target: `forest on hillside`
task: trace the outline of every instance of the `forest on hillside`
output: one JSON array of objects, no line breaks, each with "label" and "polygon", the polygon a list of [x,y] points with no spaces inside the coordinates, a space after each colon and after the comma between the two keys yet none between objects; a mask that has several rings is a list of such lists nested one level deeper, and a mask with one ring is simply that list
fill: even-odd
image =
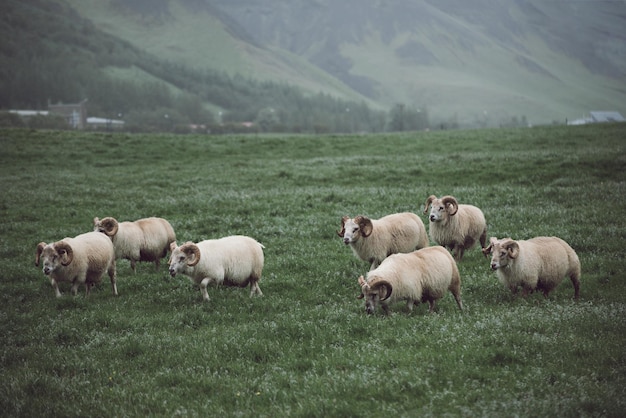
[{"label": "forest on hillside", "polygon": [[[128,43],[100,31],[89,21],[80,17],[72,8],[61,2],[46,0],[10,1],[1,6],[0,31],[3,41],[0,45],[0,109],[46,109],[49,103],[76,103],[88,98],[88,116],[124,119],[127,128],[140,131],[175,130],[185,131],[191,124],[206,126],[213,131],[235,131],[251,125],[258,131],[313,132],[372,132],[428,128],[428,113],[402,105],[389,111],[374,110],[364,103],[341,100],[326,94],[307,95],[299,89],[285,84],[259,81],[239,76],[231,76],[217,71],[191,69],[180,64],[165,61],[137,49]],[[109,68],[135,68],[151,77],[146,80],[134,80],[110,76]]]}]

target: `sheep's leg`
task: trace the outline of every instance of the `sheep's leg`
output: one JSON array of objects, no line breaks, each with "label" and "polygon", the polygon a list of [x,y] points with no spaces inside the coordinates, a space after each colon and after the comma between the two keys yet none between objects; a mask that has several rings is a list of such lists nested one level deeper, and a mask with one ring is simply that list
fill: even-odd
[{"label": "sheep's leg", "polygon": [[412,312],[414,304],[418,303],[420,303],[410,299],[408,300],[407,301],[407,307],[409,312]]},{"label": "sheep's leg", "polygon": [[481,248],[485,248],[487,233],[487,229],[485,228],[482,233],[479,239],[480,240]]},{"label": "sheep's leg", "polygon": [[252,279],[250,280],[251,286],[251,290],[250,297],[252,297],[255,293],[259,296],[263,296],[263,294],[258,284],[258,279]]},{"label": "sheep's leg", "polygon": [[89,297],[91,286],[94,284],[85,282],[84,284],[85,290],[85,298]]},{"label": "sheep's leg", "polygon": [[210,278],[204,278],[200,283],[200,289],[202,294],[203,300],[208,301],[210,300],[209,297],[207,290],[207,287],[209,283],[211,280]]},{"label": "sheep's leg", "polygon": [[118,296],[118,293],[116,285],[116,265],[114,260],[113,262],[109,268],[108,273],[111,283],[112,287],[112,291],[115,296]]},{"label": "sheep's leg", "polygon": [[574,296],[575,301],[579,298],[580,284],[579,274],[580,273],[576,272],[570,276],[570,278],[574,287],[574,292],[575,290]]},{"label": "sheep's leg", "polygon": [[55,292],[55,296],[58,298],[62,296],[62,295],[58,287],[58,285],[55,279],[51,279],[51,284]]},{"label": "sheep's leg", "polygon": [[461,245],[457,245],[455,248],[455,255],[454,257],[456,261],[461,261],[463,257],[465,248]]},{"label": "sheep's leg", "polygon": [[460,310],[462,311],[463,310],[463,306],[462,301],[460,295],[460,291],[456,289],[451,291],[453,292],[452,293]]},{"label": "sheep's leg", "polygon": [[78,281],[75,280],[72,285],[71,290],[72,293],[75,297],[77,294],[79,284]]},{"label": "sheep's leg", "polygon": [[436,306],[436,301],[434,300],[429,300],[429,313],[434,313]]},{"label": "sheep's leg", "polygon": [[155,261],[155,271],[158,271],[160,266],[160,260],[158,257]]},{"label": "sheep's leg", "polygon": [[136,261],[134,259],[130,259],[131,266],[131,270],[132,269],[134,274],[136,274]]}]

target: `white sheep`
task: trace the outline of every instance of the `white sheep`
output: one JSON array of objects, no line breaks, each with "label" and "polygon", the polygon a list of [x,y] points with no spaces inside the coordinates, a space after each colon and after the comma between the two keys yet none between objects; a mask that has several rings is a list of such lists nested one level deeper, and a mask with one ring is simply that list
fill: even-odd
[{"label": "white sheep", "polygon": [[434,312],[436,301],[444,296],[448,289],[453,295],[459,308],[463,309],[460,286],[460,276],[458,268],[453,258],[446,249],[440,246],[433,246],[409,253],[390,255],[374,270],[368,272],[366,281],[361,275],[357,281],[365,298],[366,310],[368,314],[373,314],[379,301],[385,313],[389,314],[389,304],[399,300],[407,300],[407,306],[410,312],[414,304],[428,301],[430,312]]},{"label": "white sheep", "polygon": [[88,295],[91,287],[100,281],[106,271],[109,275],[114,295],[118,295],[116,284],[116,269],[114,248],[110,239],[98,232],[89,232],[72,238],[68,238],[49,244],[41,242],[37,245],[35,263],[38,268],[41,261],[43,265],[43,273],[48,276],[57,297],[61,296],[58,286],[58,282],[72,282],[72,293],[76,296],[78,287],[82,283],[85,287],[85,294]]},{"label": "white sheep", "polygon": [[431,194],[426,201],[424,210],[424,214],[428,213],[428,208],[432,205],[429,217],[429,234],[432,240],[438,244],[448,248],[452,251],[456,261],[461,261],[466,250],[474,246],[476,242],[480,241],[481,248],[484,248],[486,243],[487,229],[485,218],[483,212],[475,206],[463,204],[458,204],[457,200],[451,196],[445,196],[440,199]]},{"label": "white sheep", "polygon": [[114,245],[117,260],[122,258],[130,260],[132,270],[136,273],[136,261],[143,261],[154,262],[157,271],[160,264],[160,259],[166,257],[170,244],[176,240],[175,233],[170,223],[165,219],[153,217],[142,219],[132,222],[118,222],[115,218],[107,217],[100,220],[97,216],[94,220],[94,231],[98,231],[103,233],[110,237]]},{"label": "white sheep", "polygon": [[250,298],[255,294],[263,295],[258,283],[261,278],[264,262],[263,245],[252,238],[238,235],[211,240],[202,241],[198,243],[188,242],[179,247],[175,242],[170,245],[171,253],[169,264],[169,272],[172,277],[179,273],[188,276],[191,281],[199,285],[204,300],[209,301],[207,286],[211,283],[218,285],[245,287],[249,284],[251,289]]},{"label": "white sheep", "polygon": [[541,290],[545,297],[567,276],[571,279],[574,289],[574,299],[578,299],[580,286],[581,265],[578,257],[574,250],[563,240],[557,237],[538,237],[527,240],[520,240],[516,241],[509,238],[499,240],[492,236],[489,246],[483,250],[484,255],[492,254],[491,263],[491,268],[496,271],[499,280],[515,294],[520,286],[524,297],[536,290]]},{"label": "white sheep", "polygon": [[348,216],[344,216],[341,221],[341,230],[337,232],[345,244],[350,246],[355,256],[371,264],[370,270],[375,269],[389,255],[397,253],[408,253],[428,246],[428,238],[425,227],[421,219],[413,213],[406,212],[388,215],[377,220],[360,215],[353,219]]}]

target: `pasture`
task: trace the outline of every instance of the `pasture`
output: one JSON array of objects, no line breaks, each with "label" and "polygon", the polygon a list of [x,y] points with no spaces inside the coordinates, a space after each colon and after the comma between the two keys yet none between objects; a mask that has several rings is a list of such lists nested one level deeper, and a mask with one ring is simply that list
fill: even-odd
[{"label": "pasture", "polygon": [[[309,416],[622,416],[626,408],[626,293],[624,251],[626,232],[626,125],[597,125],[506,130],[448,131],[357,136],[172,136],[18,130],[0,130],[0,408],[5,416],[233,416],[250,417]],[[459,265],[465,311],[459,312],[450,293],[438,302],[438,312],[430,315],[424,303],[409,313],[401,302],[391,307],[392,315],[366,315],[356,280],[369,266],[356,258],[336,234],[342,216],[362,214],[377,218],[395,212],[414,211],[427,223],[422,204],[430,194],[449,195],[483,209],[491,236],[524,239],[542,235],[559,235],[576,250],[582,263],[581,298],[575,303],[568,278],[546,299],[536,293],[526,298],[514,297],[499,282],[477,247],[467,251]],[[55,298],[49,281],[33,263],[38,241],[51,242],[91,230],[94,216],[131,220],[156,215],[170,220],[180,243],[237,234],[250,235],[265,245],[265,267],[260,285],[265,296],[251,299],[247,288],[209,288],[210,303],[203,302],[198,288],[183,277],[170,278],[164,262],[156,273],[152,263],[139,263],[134,275],[127,260],[117,261],[119,297],[113,297],[107,277],[86,296],[71,297],[68,284],[61,284],[62,298]]]}]

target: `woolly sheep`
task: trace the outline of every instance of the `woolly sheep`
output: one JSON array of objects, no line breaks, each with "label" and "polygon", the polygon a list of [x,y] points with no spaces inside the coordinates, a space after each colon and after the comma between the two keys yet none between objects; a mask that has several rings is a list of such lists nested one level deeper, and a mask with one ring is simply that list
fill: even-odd
[{"label": "woolly sheep", "polygon": [[458,204],[457,200],[452,196],[445,196],[440,199],[431,194],[426,201],[425,205],[424,214],[426,214],[430,205],[432,205],[431,211],[429,217],[429,234],[432,240],[438,244],[448,248],[452,251],[456,261],[461,261],[463,257],[465,250],[474,246],[477,241],[480,241],[481,249],[485,247],[487,232],[487,228],[485,218],[482,211],[475,206],[463,204]]},{"label": "woolly sheep", "polygon": [[103,233],[110,237],[114,245],[116,255],[116,259],[124,258],[130,260],[132,270],[136,273],[136,261],[143,261],[154,262],[157,271],[160,264],[160,259],[166,257],[170,244],[176,240],[175,233],[172,227],[168,221],[164,219],[154,217],[142,219],[132,222],[118,222],[115,218],[107,217],[100,220],[97,216],[94,220],[94,231],[98,231]]},{"label": "woolly sheep", "polygon": [[187,242],[179,247],[175,242],[170,245],[171,252],[169,264],[169,272],[172,277],[179,273],[188,276],[192,282],[200,285],[200,289],[204,300],[209,301],[207,287],[210,282],[219,285],[246,287],[249,283],[251,288],[250,297],[256,294],[263,295],[259,287],[258,282],[261,278],[264,262],[263,245],[252,238],[244,236],[230,236],[219,239],[202,241],[198,243]]},{"label": "woolly sheep", "polygon": [[520,286],[524,297],[536,290],[541,290],[545,297],[567,276],[571,279],[574,289],[574,299],[578,299],[580,286],[581,265],[578,257],[574,250],[563,240],[557,237],[538,237],[527,240],[514,241],[510,237],[499,240],[495,237],[491,237],[489,246],[483,250],[484,255],[492,254],[491,263],[491,268],[496,271],[499,280],[515,294]]},{"label": "woolly sheep", "polygon": [[386,216],[377,220],[360,215],[353,219],[348,216],[344,216],[341,221],[341,230],[336,232],[343,240],[345,244],[350,246],[355,256],[370,263],[370,270],[377,268],[382,261],[391,254],[411,252],[428,246],[428,239],[425,227],[421,219],[413,213],[405,212]]},{"label": "woolly sheep", "polygon": [[447,289],[453,294],[459,308],[463,309],[460,286],[460,276],[458,268],[452,256],[442,246],[433,246],[409,253],[391,255],[382,262],[379,267],[367,273],[367,281],[361,275],[357,281],[365,298],[365,306],[368,314],[373,314],[379,301],[385,313],[389,314],[389,304],[399,300],[407,300],[407,307],[411,312],[414,304],[428,301],[430,312],[434,312],[436,301],[444,296]]},{"label": "woolly sheep", "polygon": [[82,283],[85,287],[85,294],[88,295],[91,287],[100,281],[106,271],[109,275],[114,295],[118,295],[116,284],[116,271],[114,247],[110,239],[98,232],[89,232],[72,238],[68,238],[49,244],[41,242],[37,245],[35,263],[37,267],[43,262],[43,273],[48,276],[57,297],[61,296],[58,286],[58,282],[72,282],[72,293],[76,296],[78,287]]}]

